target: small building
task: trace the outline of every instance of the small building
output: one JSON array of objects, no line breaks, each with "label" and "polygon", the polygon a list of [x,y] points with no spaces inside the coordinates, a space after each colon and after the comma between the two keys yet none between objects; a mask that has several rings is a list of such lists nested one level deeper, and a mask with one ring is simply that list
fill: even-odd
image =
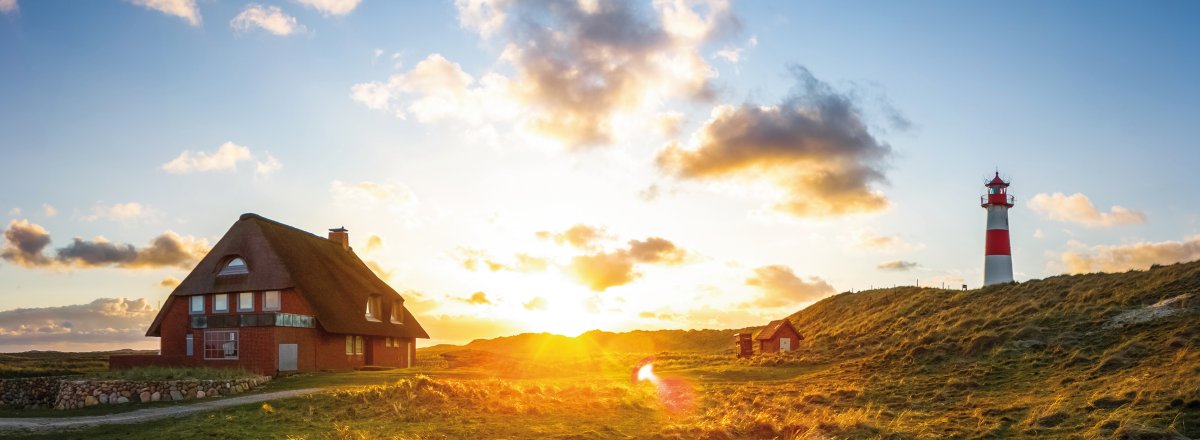
[{"label": "small building", "polygon": [[759,332],[753,339],[758,342],[758,352],[763,353],[786,352],[795,350],[799,346],[799,341],[803,339],[793,325],[786,319],[781,319],[771,322]]},{"label": "small building", "polygon": [[146,333],[149,337],[160,337],[160,356],[112,356],[109,367],[118,369],[145,365],[237,367],[262,374],[324,370],[348,370],[366,366],[410,367],[416,355],[415,339],[430,337],[404,304],[404,298],[376,275],[350,248],[348,232],[344,228],[330,229],[328,239],[254,214],[243,214],[170,295]]},{"label": "small building", "polygon": [[738,333],[734,335],[735,349],[735,356],[738,358],[745,358],[752,357],[754,353],[753,341],[751,333]]}]

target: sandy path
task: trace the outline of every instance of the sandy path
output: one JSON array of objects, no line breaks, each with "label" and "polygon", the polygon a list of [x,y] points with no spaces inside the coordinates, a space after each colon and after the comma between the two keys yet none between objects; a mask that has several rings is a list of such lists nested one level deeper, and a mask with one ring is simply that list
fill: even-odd
[{"label": "sandy path", "polygon": [[150,408],[109,415],[66,417],[0,418],[0,432],[16,430],[33,431],[46,431],[62,429],[74,429],[111,424],[134,424],[156,419],[181,416],[233,406],[299,396],[320,391],[320,387],[232,397],[223,399],[199,402],[191,404]]}]

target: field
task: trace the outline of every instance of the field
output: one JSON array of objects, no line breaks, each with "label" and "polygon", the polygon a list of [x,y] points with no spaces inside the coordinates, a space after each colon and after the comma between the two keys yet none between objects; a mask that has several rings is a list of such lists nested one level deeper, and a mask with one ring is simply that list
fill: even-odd
[{"label": "field", "polygon": [[[525,335],[422,349],[415,369],[302,375],[272,381],[268,390],[326,386],[327,392],[133,426],[106,426],[77,432],[44,434],[43,438],[386,438],[409,439],[474,438],[655,438],[678,439],[790,438],[1000,438],[1011,437],[1168,439],[1200,436],[1200,262],[1120,274],[1067,276],[965,292],[910,287],[838,294],[789,317],[805,338],[795,353],[735,360],[721,344],[732,341],[732,331],[589,333],[575,339],[551,335]],[[633,383],[634,367],[651,355],[654,375]]]}]

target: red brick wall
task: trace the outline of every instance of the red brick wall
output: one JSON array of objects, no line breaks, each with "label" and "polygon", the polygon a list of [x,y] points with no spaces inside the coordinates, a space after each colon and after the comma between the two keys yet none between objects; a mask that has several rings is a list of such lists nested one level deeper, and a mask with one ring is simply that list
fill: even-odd
[{"label": "red brick wall", "polygon": [[[257,373],[272,375],[278,371],[278,344],[298,344],[297,365],[299,371],[332,370],[349,370],[366,365],[366,355],[345,355],[345,335],[328,333],[319,328],[309,329],[282,327],[244,327],[236,329],[190,329],[190,297],[170,297],[164,307],[160,343],[162,356],[186,356],[186,335],[192,333],[194,340],[192,360],[195,364],[214,367],[240,367]],[[400,347],[386,347],[385,338],[368,336],[364,342],[364,349],[372,351],[373,365],[400,367],[408,367],[408,359],[415,359],[415,341],[411,339],[398,339]],[[204,338],[206,330],[239,330],[239,358],[235,360],[215,359],[204,359]],[[311,305],[293,288],[281,291],[281,312],[308,315],[314,315]],[[205,295],[205,315],[238,315],[238,294],[230,293],[227,312],[213,313],[213,294]],[[244,313],[263,313],[264,292],[255,292],[255,309]]]},{"label": "red brick wall", "polygon": [[780,352],[780,345],[779,340],[785,338],[790,338],[791,342],[790,346],[792,351],[796,350],[798,347],[801,339],[800,335],[787,326],[784,326],[777,332],[776,337],[768,340],[760,341],[760,351],[766,353]]}]

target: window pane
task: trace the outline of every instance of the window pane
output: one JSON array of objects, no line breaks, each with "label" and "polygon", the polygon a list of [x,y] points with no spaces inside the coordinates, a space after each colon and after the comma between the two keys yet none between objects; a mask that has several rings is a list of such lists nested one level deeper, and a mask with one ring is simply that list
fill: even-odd
[{"label": "window pane", "polygon": [[346,354],[350,355],[354,354],[354,337],[352,336],[347,335],[346,338]]},{"label": "window pane", "polygon": [[192,313],[204,313],[204,296],[202,295],[191,296],[191,309],[190,307]]},{"label": "window pane", "polygon": [[204,342],[204,357],[207,359],[234,359],[238,358],[238,331],[206,331]]},{"label": "window pane", "polygon": [[355,354],[363,354],[364,340],[363,336],[355,336]]},{"label": "window pane", "polygon": [[266,291],[264,297],[264,301],[263,310],[280,310],[280,291]]},{"label": "window pane", "polygon": [[239,294],[239,310],[254,311],[254,292],[244,292]]}]

